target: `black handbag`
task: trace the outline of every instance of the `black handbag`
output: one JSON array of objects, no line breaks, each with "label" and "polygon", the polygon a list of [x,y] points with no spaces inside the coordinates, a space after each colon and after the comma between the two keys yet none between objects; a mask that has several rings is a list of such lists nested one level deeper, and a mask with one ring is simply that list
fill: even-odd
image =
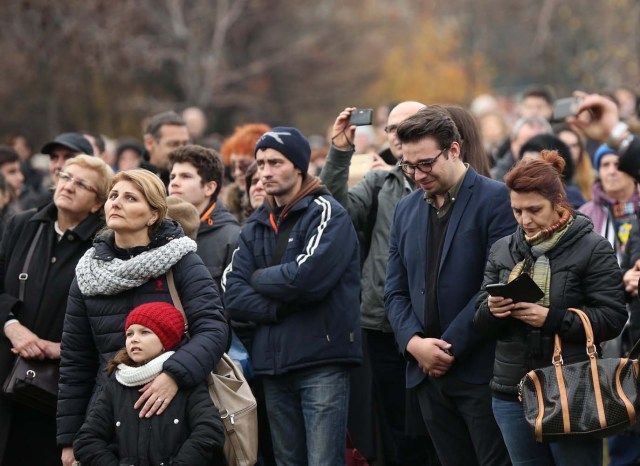
[{"label": "black handbag", "polygon": [[556,334],[552,365],[531,371],[525,375],[520,384],[520,398],[523,404],[525,417],[534,432],[536,441],[555,441],[567,438],[601,438],[615,434],[635,423],[640,406],[640,396],[638,390],[638,374],[639,364],[637,358],[640,348],[640,344],[636,344],[627,358],[599,359],[594,342],[593,331],[587,315],[579,309],[568,309],[581,319],[585,331],[588,360],[571,364],[563,364],[561,338]]},{"label": "black handbag", "polygon": [[18,356],[10,373],[3,386],[3,393],[14,402],[30,407],[48,415],[55,416],[56,412],[59,372],[59,365],[58,360],[44,359],[46,360],[26,359]]},{"label": "black handbag", "polygon": [[[28,359],[17,356],[12,369],[2,387],[4,395],[17,403],[30,407],[48,415],[56,416],[59,371],[59,360],[44,359],[46,360]],[[28,269],[35,250],[36,245],[44,229],[44,224],[41,223],[30,246],[22,271],[19,275],[19,300],[24,301],[27,280],[29,279]]]}]

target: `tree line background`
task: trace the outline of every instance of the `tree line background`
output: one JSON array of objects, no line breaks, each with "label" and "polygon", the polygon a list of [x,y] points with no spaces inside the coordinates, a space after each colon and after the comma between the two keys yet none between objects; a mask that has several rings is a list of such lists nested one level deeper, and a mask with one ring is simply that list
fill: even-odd
[{"label": "tree line background", "polygon": [[531,83],[551,84],[560,98],[576,88],[603,92],[623,84],[640,90],[639,47],[640,2],[633,0],[432,0],[316,0],[312,2],[269,0],[15,0],[0,3],[0,100],[5,108],[0,117],[3,137],[20,131],[38,144],[65,130],[97,131],[111,137],[141,136],[141,120],[146,116],[169,109],[180,110],[193,104],[202,108],[209,118],[209,131],[227,135],[237,124],[258,121],[299,126],[306,134],[322,133],[344,106],[373,107],[385,103],[410,99],[428,103],[445,102],[466,105],[479,93],[513,95]]}]

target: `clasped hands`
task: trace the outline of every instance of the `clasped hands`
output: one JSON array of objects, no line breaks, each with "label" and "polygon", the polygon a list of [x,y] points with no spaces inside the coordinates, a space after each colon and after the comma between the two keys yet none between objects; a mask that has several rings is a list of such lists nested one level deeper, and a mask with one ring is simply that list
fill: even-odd
[{"label": "clasped hands", "polygon": [[60,343],[47,340],[40,338],[34,333],[26,327],[18,322],[5,326],[4,331],[5,335],[11,343],[12,347],[11,352],[26,359],[60,359]]},{"label": "clasped hands", "polygon": [[443,340],[434,338],[423,338],[415,334],[407,345],[407,350],[416,360],[419,366],[425,374],[434,377],[439,377],[447,373],[456,358],[450,354],[451,344]]}]

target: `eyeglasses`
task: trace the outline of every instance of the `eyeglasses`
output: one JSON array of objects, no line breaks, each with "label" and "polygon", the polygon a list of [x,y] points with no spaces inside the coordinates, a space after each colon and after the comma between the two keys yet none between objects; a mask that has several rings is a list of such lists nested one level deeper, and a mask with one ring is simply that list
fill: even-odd
[{"label": "eyeglasses", "polygon": [[422,161],[416,164],[411,164],[404,162],[400,162],[400,167],[404,173],[411,176],[415,174],[416,169],[423,173],[427,174],[431,172],[434,164],[441,155],[450,148],[446,148],[441,150],[437,155],[429,160]]},{"label": "eyeglasses", "polygon": [[85,181],[73,178],[70,174],[60,170],[58,170],[57,174],[59,182],[66,184],[70,182],[76,187],[86,191],[98,194],[97,189],[92,187]]}]

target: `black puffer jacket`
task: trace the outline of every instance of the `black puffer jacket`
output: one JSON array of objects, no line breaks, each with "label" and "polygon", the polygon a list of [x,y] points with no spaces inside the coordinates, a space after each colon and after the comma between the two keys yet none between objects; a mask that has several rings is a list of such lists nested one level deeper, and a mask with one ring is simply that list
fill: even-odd
[{"label": "black puffer jacket", "polygon": [[140,395],[137,387],[127,387],[117,382],[114,378],[108,382],[86,419],[73,444],[75,457],[84,465],[97,466],[117,466],[121,464],[140,466],[155,465],[213,466],[224,464],[221,454],[224,441],[223,425],[217,410],[210,399],[205,382],[193,388],[179,391],[163,414],[141,419],[137,418],[140,411],[132,408]]},{"label": "black puffer jacket", "polygon": [[[75,280],[71,286],[62,337],[61,363],[57,419],[57,440],[59,446],[70,446],[76,433],[82,424],[91,400],[101,389],[107,379],[104,369],[111,357],[125,345],[124,323],[129,312],[138,305],[154,301],[172,302],[165,275],[151,280],[139,287],[111,296],[86,296],[82,294]],[[204,381],[207,374],[213,369],[227,347],[228,337],[228,325],[223,316],[221,302],[211,275],[197,254],[188,252],[173,268],[175,283],[187,316],[191,338],[176,349],[176,353],[164,363],[163,370],[174,379],[180,389],[194,386]],[[174,222],[165,222],[165,226],[148,247],[125,251],[116,248],[112,238],[101,237],[94,243],[96,255],[105,259],[114,257],[124,259],[150,248],[158,247],[173,238],[183,236],[182,229]]]},{"label": "black puffer jacket", "polygon": [[[197,252],[210,272],[220,290],[220,283],[224,269],[231,261],[233,252],[237,246],[238,237],[240,233],[240,227],[238,221],[219,200],[213,209],[205,220],[201,222],[198,231],[198,235],[196,240],[198,247]],[[206,210],[208,211],[211,207],[210,205]]]},{"label": "black puffer jacket", "polygon": [[[579,308],[587,314],[591,322],[597,343],[614,338],[620,333],[627,319],[621,272],[609,241],[594,232],[592,222],[582,214],[578,214],[573,223],[556,246],[547,254],[551,269],[549,314],[542,328],[537,329],[514,318],[495,318],[488,309],[486,291],[481,294],[475,318],[476,327],[484,336],[497,339],[493,376],[491,386],[497,396],[516,397],[519,381],[528,371],[551,364],[554,334],[558,333],[562,337],[564,362],[569,363],[586,359],[584,330],[580,319],[566,308]],[[493,283],[507,283],[510,272],[530,252],[522,228],[518,229],[515,233],[496,242],[492,247],[486,268],[483,286]]]}]

